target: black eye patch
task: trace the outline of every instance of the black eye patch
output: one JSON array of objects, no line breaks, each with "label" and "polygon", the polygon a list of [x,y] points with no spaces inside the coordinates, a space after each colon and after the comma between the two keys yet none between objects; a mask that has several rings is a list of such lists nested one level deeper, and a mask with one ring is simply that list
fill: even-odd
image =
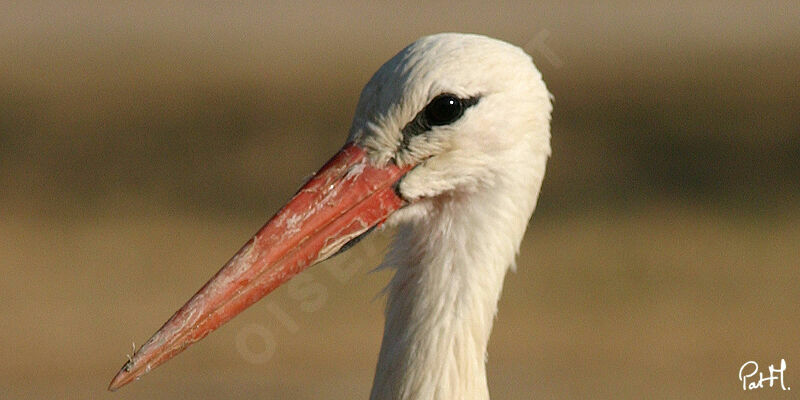
[{"label": "black eye patch", "polygon": [[405,125],[402,130],[403,138],[403,146],[407,145],[411,137],[422,134],[428,131],[433,127],[438,126],[448,125],[456,121],[462,117],[466,109],[478,103],[481,97],[460,98],[452,94],[445,93],[437,96],[433,99],[416,115],[414,119]]}]

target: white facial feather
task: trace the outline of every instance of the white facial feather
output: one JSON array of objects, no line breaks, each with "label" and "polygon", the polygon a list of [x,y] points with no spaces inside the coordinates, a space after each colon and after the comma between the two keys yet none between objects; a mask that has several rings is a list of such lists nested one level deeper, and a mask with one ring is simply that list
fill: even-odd
[{"label": "white facial feather", "polygon": [[[398,225],[398,233],[383,266],[397,269],[389,285],[384,336],[371,399],[489,399],[485,373],[485,352],[505,274],[512,264],[537,200],[549,153],[551,98],[530,57],[517,47],[479,35],[441,34],[422,38],[397,54],[377,71],[362,92],[348,141],[363,145],[374,164],[416,165],[400,182],[398,192],[411,203],[391,216],[388,224]],[[463,98],[480,98],[457,120],[404,140],[402,130],[433,98],[445,92]]]}]

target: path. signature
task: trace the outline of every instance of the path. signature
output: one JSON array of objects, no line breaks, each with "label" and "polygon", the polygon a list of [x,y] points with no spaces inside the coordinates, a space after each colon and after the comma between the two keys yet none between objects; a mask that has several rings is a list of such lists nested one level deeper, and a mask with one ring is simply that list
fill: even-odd
[{"label": "path. signature", "polygon": [[[781,359],[780,364],[780,368],[775,368],[772,363],[769,367],[769,375],[765,377],[763,372],[759,372],[759,367],[757,362],[753,361],[749,361],[743,364],[739,371],[739,379],[742,383],[742,387],[744,391],[763,388],[765,387],[764,383],[769,383],[769,387],[773,387],[775,381],[779,381],[782,390],[791,390],[791,388],[784,385],[784,373],[786,369],[786,363],[785,359]],[[758,379],[752,378],[758,373]]]}]

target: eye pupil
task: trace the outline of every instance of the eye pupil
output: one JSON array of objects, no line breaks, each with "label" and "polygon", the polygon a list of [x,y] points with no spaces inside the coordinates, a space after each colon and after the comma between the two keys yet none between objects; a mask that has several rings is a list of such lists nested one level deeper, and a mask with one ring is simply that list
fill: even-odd
[{"label": "eye pupil", "polygon": [[425,119],[430,126],[446,125],[451,123],[460,118],[464,111],[462,100],[451,95],[440,95],[432,100],[425,109]]}]

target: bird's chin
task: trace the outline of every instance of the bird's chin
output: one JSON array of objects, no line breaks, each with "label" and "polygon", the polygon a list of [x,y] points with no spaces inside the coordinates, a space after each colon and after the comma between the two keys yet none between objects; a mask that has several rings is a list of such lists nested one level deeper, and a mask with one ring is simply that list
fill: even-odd
[{"label": "bird's chin", "polygon": [[423,219],[427,216],[434,207],[433,199],[427,198],[420,199],[396,211],[388,217],[384,224],[384,227],[391,228],[407,223],[414,223]]},{"label": "bird's chin", "polygon": [[391,228],[406,223],[418,223],[430,219],[433,215],[438,215],[452,203],[461,201],[469,198],[474,191],[468,190],[448,190],[438,194],[414,199],[406,199],[409,203],[400,209],[391,214],[384,223],[384,227]]}]

